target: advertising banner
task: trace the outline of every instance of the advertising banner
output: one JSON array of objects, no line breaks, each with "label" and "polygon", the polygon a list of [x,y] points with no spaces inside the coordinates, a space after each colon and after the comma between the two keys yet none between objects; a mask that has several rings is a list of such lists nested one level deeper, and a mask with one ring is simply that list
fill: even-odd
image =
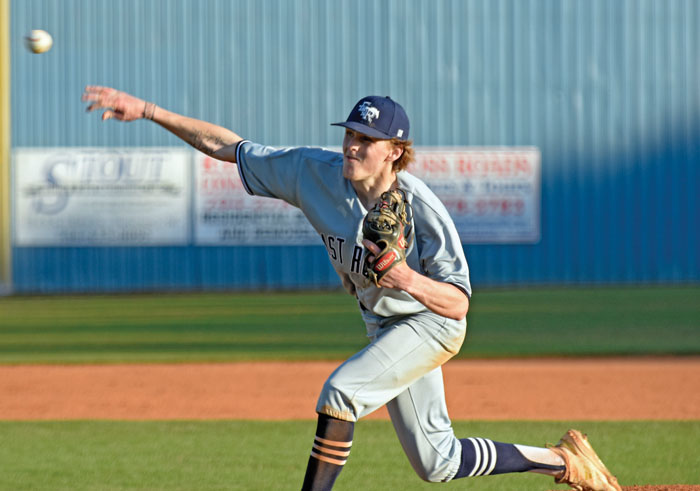
[{"label": "advertising banner", "polygon": [[535,243],[540,240],[541,160],[539,149],[532,147],[477,148],[473,147],[452,148],[416,148],[416,161],[408,167],[408,171],[420,178],[432,189],[445,205],[454,221],[463,243]]},{"label": "advertising banner", "polygon": [[[535,147],[481,148],[466,147],[420,148],[416,149],[416,160],[407,170],[422,179],[444,203],[453,219],[463,243],[536,243],[540,238],[540,151]],[[319,244],[318,236],[299,210],[279,200],[249,196],[243,187],[235,164],[219,161],[198,153],[195,159],[195,243],[201,245],[230,245]]]},{"label": "advertising banner", "polygon": [[19,246],[122,246],[183,245],[189,243],[190,233],[190,170],[191,152],[185,149],[161,148],[60,148],[22,148],[14,150],[14,243]]},{"label": "advertising banner", "polygon": [[[22,148],[14,150],[14,244],[20,246],[115,246],[184,245],[193,242],[197,245],[319,245],[319,237],[299,210],[279,200],[249,196],[241,184],[236,165],[216,160],[188,149],[147,147],[106,149],[78,148]],[[416,161],[407,170],[424,180],[446,206],[455,223],[463,243],[536,243],[540,238],[540,152],[534,147],[475,148],[470,147],[429,148],[416,148]],[[194,178],[194,196],[190,195],[192,174]]]},{"label": "advertising banner", "polygon": [[214,159],[198,152],[195,158],[195,241],[196,245],[318,245],[322,243],[319,236],[306,219],[300,210],[280,200],[249,195],[243,187],[235,164]]}]

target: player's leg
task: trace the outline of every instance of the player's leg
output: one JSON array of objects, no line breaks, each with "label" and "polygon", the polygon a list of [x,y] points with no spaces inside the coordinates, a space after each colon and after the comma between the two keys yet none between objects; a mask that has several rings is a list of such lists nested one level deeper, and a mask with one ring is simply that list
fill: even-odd
[{"label": "player's leg", "polygon": [[462,447],[462,456],[460,468],[454,479],[459,478],[522,472],[534,472],[554,476],[561,475],[566,469],[564,460],[554,452],[546,448],[533,447],[494,441],[486,438],[476,438],[472,437],[460,440]]},{"label": "player's leg", "polygon": [[462,440],[462,464],[455,478],[473,476],[527,471],[545,474],[555,477],[555,482],[569,484],[572,488],[593,491],[622,491],[616,477],[606,468],[589,443],[586,436],[575,430],[569,430],[560,441],[558,445],[551,448],[542,448],[495,442],[481,438],[471,438]]},{"label": "player's leg", "polygon": [[354,422],[344,421],[319,414],[316,433],[305,475],[302,491],[320,491],[330,490],[347,460],[351,448],[354,429]]},{"label": "player's leg", "polygon": [[391,419],[403,448],[416,473],[424,480],[432,482],[443,482],[462,477],[531,471],[553,475],[560,474],[565,469],[563,460],[554,452],[548,449],[524,446],[498,442],[483,438],[469,438],[460,440],[455,437],[445,403],[444,388],[441,368],[437,368],[416,382],[387,404]]},{"label": "player's leg", "polygon": [[600,491],[621,491],[616,478],[606,467],[597,455],[584,435],[575,430],[569,430],[555,447],[545,448],[498,442],[484,438],[472,438],[458,439],[454,436],[446,406],[441,368],[437,368],[417,381],[387,404],[396,431],[403,448],[417,474],[426,481],[442,482],[458,478],[520,472],[535,472],[555,477],[556,483],[566,483],[577,489]]},{"label": "player's leg", "polygon": [[455,354],[461,345],[465,330],[464,324],[428,313],[399,318],[392,324],[388,323],[379,329],[377,335],[370,344],[340,365],[326,381],[318,401],[317,412],[342,420],[355,421],[384,405],[425,375],[440,366]]},{"label": "player's leg", "polygon": [[441,365],[458,350],[464,335],[464,326],[457,323],[446,323],[437,316],[427,314],[420,329],[413,329],[407,322],[382,327],[372,343],[339,366],[325,383],[318,402],[319,424],[313,450],[306,473],[304,489],[329,489],[339,474],[345,461],[349,456],[353,424],[358,419],[381,407],[426,373]]},{"label": "player's leg", "polygon": [[461,442],[455,437],[446,406],[443,387],[442,369],[438,367],[418,380],[386,405],[398,438],[407,457],[417,475],[422,479],[429,482],[447,482],[460,470],[461,456]]}]

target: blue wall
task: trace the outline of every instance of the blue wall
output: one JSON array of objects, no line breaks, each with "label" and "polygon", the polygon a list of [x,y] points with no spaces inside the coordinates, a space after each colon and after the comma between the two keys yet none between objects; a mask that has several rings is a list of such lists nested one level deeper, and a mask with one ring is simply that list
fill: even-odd
[{"label": "blue wall", "polygon": [[[700,152],[700,2],[692,0],[553,1],[541,0],[205,0],[24,0],[11,3],[12,48],[12,146],[181,146],[180,141],[151,123],[99,124],[97,115],[85,115],[80,95],[85,84],[112,85],[172,110],[227,126],[250,139],[274,145],[306,144],[339,145],[341,132],[327,123],[343,119],[356,99],[369,93],[386,94],[401,102],[411,117],[414,142],[422,146],[537,146],[542,152],[542,240],[534,245],[465,245],[474,285],[697,282],[700,278],[697,193]],[[13,247],[14,287],[19,292],[234,288],[323,288],[339,285],[322,246],[315,247],[49,248]],[[21,37],[33,27],[51,31],[56,45],[47,55],[33,56],[24,49]]]}]

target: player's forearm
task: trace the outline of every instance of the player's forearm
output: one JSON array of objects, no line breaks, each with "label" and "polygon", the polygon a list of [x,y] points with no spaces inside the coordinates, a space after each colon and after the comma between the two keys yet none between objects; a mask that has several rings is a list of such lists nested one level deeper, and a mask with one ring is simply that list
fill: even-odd
[{"label": "player's forearm", "polygon": [[240,136],[223,127],[175,113],[159,107],[155,104],[110,87],[87,85],[84,90],[81,101],[90,103],[86,111],[104,110],[102,117],[103,121],[114,119],[125,122],[145,119],[149,119],[157,123],[195,148],[217,159],[235,162],[235,145],[242,140]]},{"label": "player's forearm", "polygon": [[424,305],[431,311],[443,316],[457,320],[465,319],[469,306],[469,299],[464,292],[452,284],[436,281],[409,268],[405,268],[404,273],[404,277],[401,281],[403,285],[402,289],[411,294],[411,296]]},{"label": "player's forearm", "polygon": [[231,162],[235,162],[235,145],[243,139],[239,135],[223,127],[210,123],[178,114],[159,107],[155,107],[152,120],[184,141],[196,149],[214,158]]}]

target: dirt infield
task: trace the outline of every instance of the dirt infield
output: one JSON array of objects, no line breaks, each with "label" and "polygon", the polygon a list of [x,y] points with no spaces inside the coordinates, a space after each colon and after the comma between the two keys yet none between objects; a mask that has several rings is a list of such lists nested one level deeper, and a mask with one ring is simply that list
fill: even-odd
[{"label": "dirt infield", "polygon": [[[313,419],[316,398],[323,382],[336,366],[337,362],[291,363],[253,363],[142,365],[56,366],[0,366],[0,420],[101,419],[143,420],[196,419]],[[540,420],[643,420],[700,419],[700,358],[632,358],[628,359],[581,359],[450,361],[444,367],[448,407],[453,419],[506,420],[517,419]],[[388,418],[386,410],[382,408],[368,418]]]}]

